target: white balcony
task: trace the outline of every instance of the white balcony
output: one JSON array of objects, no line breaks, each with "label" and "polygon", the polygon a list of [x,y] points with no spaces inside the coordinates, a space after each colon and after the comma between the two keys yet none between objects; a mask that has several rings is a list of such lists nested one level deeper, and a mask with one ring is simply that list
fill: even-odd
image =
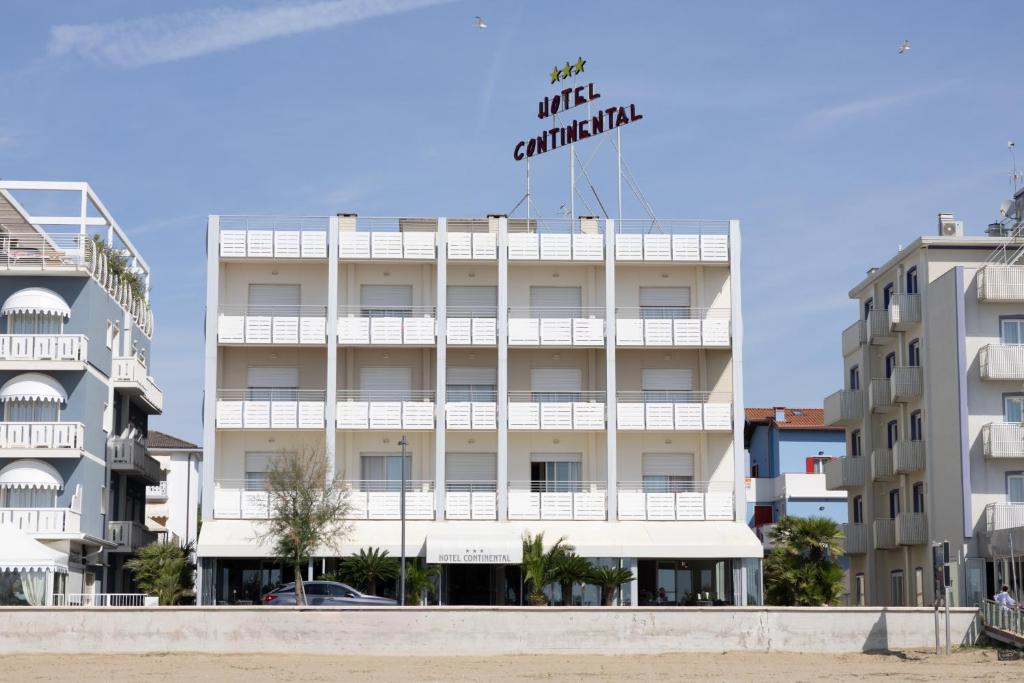
[{"label": "white balcony", "polygon": [[894,468],[892,450],[888,448],[875,448],[871,454],[871,469],[873,481],[888,481],[894,478]]},{"label": "white balcony", "polygon": [[874,378],[869,381],[868,392],[870,410],[874,413],[882,413],[892,411],[895,407],[892,398],[892,393],[890,385],[890,379],[886,378]]},{"label": "white balcony", "polygon": [[494,261],[497,257],[497,246],[496,233],[488,232],[469,232],[451,231],[453,221],[449,220],[449,231],[447,235],[447,258],[452,261]]},{"label": "white balcony", "polygon": [[339,234],[339,259],[344,260],[384,260],[431,261],[436,259],[436,219],[376,218],[356,217],[356,231],[344,230],[346,217],[341,217],[342,228]]},{"label": "white balcony", "polygon": [[985,528],[988,533],[1024,527],[1024,503],[991,503],[985,506]]},{"label": "white balcony", "polygon": [[509,391],[508,418],[508,430],[537,430],[570,431],[604,430],[606,426],[605,395],[604,391],[568,392],[557,395],[551,392]]},{"label": "white balcony", "polygon": [[900,547],[896,540],[896,520],[889,518],[874,520],[873,524],[874,538],[874,547],[876,550],[883,549],[892,549]]},{"label": "white balcony", "polygon": [[848,426],[858,424],[863,419],[863,410],[862,395],[860,390],[840,390],[826,397],[824,401],[824,423],[829,426]]},{"label": "white balcony", "polygon": [[1024,302],[1024,266],[1018,265],[993,265],[985,265],[977,271],[977,293],[979,302],[1006,302],[1019,303]]},{"label": "white balcony", "polygon": [[216,412],[216,428],[223,429],[325,429],[325,392],[318,391],[280,389],[276,390],[222,390],[218,392]]},{"label": "white balcony", "polygon": [[605,344],[605,322],[603,318],[604,310],[600,308],[582,309],[535,308],[510,309],[508,322],[509,346],[524,346],[599,347]]},{"label": "white balcony", "polygon": [[[347,519],[360,520],[383,520],[400,519],[400,503],[401,485],[396,481],[377,481],[364,480],[346,482],[350,510]],[[261,487],[247,486],[243,480],[220,480],[215,483],[214,494],[214,517],[218,519],[269,519],[272,512],[269,492]],[[422,480],[407,480],[406,485],[405,506],[407,520],[434,520],[434,481]]]},{"label": "white balcony", "polygon": [[596,219],[582,218],[573,220],[565,219],[531,219],[528,225],[526,221],[509,220],[508,249],[509,261],[579,261],[602,262],[604,258],[604,244],[603,225]]},{"label": "white balcony", "polygon": [[618,393],[617,415],[618,429],[624,431],[730,431],[733,425],[731,396],[727,394],[689,391],[647,392],[623,391]]},{"label": "white balcony", "polygon": [[844,356],[849,356],[858,351],[866,341],[866,331],[864,321],[859,320],[843,330],[842,337],[842,350]]},{"label": "white balcony", "polygon": [[983,451],[985,457],[993,459],[1014,458],[1024,458],[1024,426],[1020,423],[1006,423],[995,422],[984,425],[982,429]]},{"label": "white balcony", "polygon": [[72,334],[0,334],[0,362],[9,362],[21,365],[33,362],[82,362],[87,360],[87,336]]},{"label": "white balcony", "polygon": [[574,481],[568,482],[520,481],[509,483],[508,500],[508,519],[513,520],[605,520],[607,516],[607,485],[603,482]]},{"label": "white balcony", "polygon": [[989,380],[1024,380],[1024,344],[988,344],[980,349],[980,371],[982,379]]},{"label": "white balcony", "polygon": [[344,345],[398,345],[427,346],[434,345],[436,341],[436,320],[434,307],[406,307],[387,309],[376,307],[372,310],[356,307],[340,307],[338,322],[338,343]]},{"label": "white balcony", "polygon": [[657,262],[729,263],[728,221],[653,220],[623,220],[616,223],[615,250],[616,261]]},{"label": "white balcony", "polygon": [[728,309],[686,309],[684,313],[667,308],[656,317],[640,317],[651,312],[635,308],[621,308],[617,310],[616,327],[616,342],[618,346],[643,347],[709,347],[728,348],[731,343],[730,313]]},{"label": "white balcony", "polygon": [[84,424],[77,422],[0,422],[0,449],[48,449],[55,451],[46,455],[53,457],[63,455],[76,458],[84,448]]},{"label": "white balcony", "polygon": [[339,391],[337,405],[337,428],[357,430],[398,430],[433,430],[435,426],[435,410],[434,395],[432,391],[360,391]]},{"label": "white balcony", "polygon": [[895,543],[902,546],[920,545],[928,543],[928,535],[927,516],[922,513],[906,513],[902,512],[897,515],[895,522]]},{"label": "white balcony", "polygon": [[448,346],[495,346],[497,342],[497,319],[495,310],[488,311],[470,310],[462,308],[450,307],[447,312],[446,325],[446,337]]},{"label": "white balcony", "polygon": [[731,482],[680,482],[668,486],[654,487],[643,482],[618,482],[618,518],[622,520],[683,521],[733,520],[735,511],[733,486]]},{"label": "white balcony", "polygon": [[0,508],[0,528],[15,529],[30,534],[52,534],[79,533],[81,526],[81,515],[79,511],[68,508]]},{"label": "white balcony", "polygon": [[155,485],[149,486],[146,487],[146,502],[164,502],[168,500],[167,481],[164,480]]},{"label": "white balcony", "polygon": [[448,481],[446,485],[445,498],[445,518],[453,520],[495,520],[497,516],[497,504],[496,481]]},{"label": "white balcony", "polygon": [[163,477],[161,465],[156,459],[149,455],[146,445],[137,439],[116,437],[108,440],[108,459],[111,470],[139,478],[151,485],[157,484]]},{"label": "white balcony", "polygon": [[923,390],[923,376],[921,367],[911,366],[898,366],[893,368],[889,383],[891,403],[906,403],[920,398]]},{"label": "white balcony", "polygon": [[[497,426],[497,404],[493,392],[487,392],[480,396],[481,400],[457,401],[447,401],[445,408],[446,428],[452,430],[495,430]],[[466,398],[474,399],[478,397],[470,396]]]},{"label": "white balcony", "polygon": [[888,311],[883,309],[874,309],[869,311],[865,322],[866,326],[868,343],[873,344],[882,344],[892,340],[894,336],[889,324]]},{"label": "white balcony", "polygon": [[309,345],[326,343],[326,306],[223,306],[218,317],[218,342],[224,344],[268,344]]},{"label": "white balcony", "polygon": [[327,257],[328,232],[330,219],[325,217],[225,216],[220,216],[220,257],[226,259],[249,259],[253,258],[278,259],[323,259]]},{"label": "white balcony", "polygon": [[894,331],[908,331],[913,324],[921,323],[921,299],[919,294],[896,293],[891,296],[888,311],[888,321],[890,329]]},{"label": "white balcony", "polygon": [[844,490],[865,485],[869,458],[862,456],[847,456],[839,458],[834,458],[825,464],[825,486],[829,491]]},{"label": "white balcony", "polygon": [[158,414],[162,412],[163,394],[152,377],[148,375],[147,368],[143,360],[137,355],[126,357],[114,357],[112,363],[112,376],[114,387],[129,395],[137,397],[148,412]]},{"label": "white balcony", "polygon": [[862,523],[850,523],[842,525],[844,537],[844,551],[846,555],[857,554],[863,554],[867,553],[869,546],[869,526]]},{"label": "white balcony", "polygon": [[925,442],[921,440],[911,440],[901,439],[895,443],[892,452],[893,463],[892,467],[894,474],[909,474],[924,470],[926,465],[925,456]]}]

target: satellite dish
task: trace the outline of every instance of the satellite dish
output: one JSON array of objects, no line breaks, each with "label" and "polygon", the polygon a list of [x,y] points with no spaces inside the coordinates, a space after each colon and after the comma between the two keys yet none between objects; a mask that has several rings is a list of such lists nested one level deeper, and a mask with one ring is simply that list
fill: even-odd
[{"label": "satellite dish", "polygon": [[1004,200],[1001,204],[999,210],[1000,216],[1005,217],[1010,215],[1013,207],[1013,202],[1010,200]]}]

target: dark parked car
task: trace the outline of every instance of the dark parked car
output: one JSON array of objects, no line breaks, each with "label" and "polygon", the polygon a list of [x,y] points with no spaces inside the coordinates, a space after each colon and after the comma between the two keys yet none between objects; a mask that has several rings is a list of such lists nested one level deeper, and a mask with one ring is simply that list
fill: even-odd
[{"label": "dark parked car", "polygon": [[[303,582],[308,605],[319,606],[334,606],[367,605],[373,606],[396,605],[396,600],[369,595],[363,593],[343,583],[327,581]],[[274,606],[280,605],[289,606],[296,605],[295,583],[293,582],[278,587],[262,597],[262,604]]]}]

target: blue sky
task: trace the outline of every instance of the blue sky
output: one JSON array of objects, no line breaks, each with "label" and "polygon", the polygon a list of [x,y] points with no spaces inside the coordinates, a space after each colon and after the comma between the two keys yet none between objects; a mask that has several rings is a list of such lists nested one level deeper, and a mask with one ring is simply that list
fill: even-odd
[{"label": "blue sky", "polygon": [[[1007,140],[1024,137],[1024,89],[1020,88],[1019,44],[1024,8],[1019,2],[532,2],[393,0],[274,2],[4,1],[0,34],[0,177],[89,181],[153,266],[156,325],[153,366],[167,400],[155,427],[195,441],[200,439],[206,214],[269,213],[466,216],[509,211],[524,193],[524,168],[511,157],[514,142],[539,130],[535,102],[552,91],[546,76],[554,65],[584,56],[587,72],[608,102],[636,103],[645,119],[623,130],[624,156],[647,199],[661,217],[739,218],[742,222],[747,405],[816,405],[841,384],[840,332],[857,314],[846,293],[867,270],[919,235],[934,233],[937,212],[951,211],[979,234],[1009,193]],[[552,217],[569,198],[567,155],[557,151],[533,163],[535,205]],[[593,139],[578,151],[593,160],[597,189],[609,211],[614,203],[610,146]],[[642,216],[635,201],[626,201],[626,215]],[[476,30],[473,16],[482,14],[489,28]],[[896,54],[902,40],[911,40],[911,52]]]}]

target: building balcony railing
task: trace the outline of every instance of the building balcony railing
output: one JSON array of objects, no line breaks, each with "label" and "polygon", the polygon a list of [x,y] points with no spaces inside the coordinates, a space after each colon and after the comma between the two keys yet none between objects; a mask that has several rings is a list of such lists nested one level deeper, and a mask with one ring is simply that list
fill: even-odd
[{"label": "building balcony railing", "polygon": [[145,444],[135,439],[118,437],[108,440],[108,451],[111,470],[120,472],[139,478],[149,485],[156,485],[163,477],[162,468],[157,460],[148,454]]},{"label": "building balcony railing", "polygon": [[1024,302],[1024,266],[1018,265],[993,265],[985,265],[977,271],[977,294],[979,302]]},{"label": "building balcony railing", "polygon": [[167,480],[163,480],[157,484],[146,487],[146,502],[165,502],[168,498]]},{"label": "building balcony railing", "polygon": [[114,553],[134,553],[143,547],[156,542],[157,538],[155,532],[149,530],[144,524],[133,521],[109,521],[107,527],[109,541],[117,543],[117,547],[108,551]]},{"label": "building balcony railing", "polygon": [[84,449],[84,424],[77,422],[0,422],[0,449],[50,449],[71,451]]},{"label": "building balcony railing", "polygon": [[986,380],[1024,380],[1024,344],[989,344],[981,348],[979,357],[981,377]]},{"label": "building balcony railing", "polygon": [[923,376],[921,367],[913,366],[898,366],[893,368],[889,383],[891,403],[909,402],[920,398],[923,390]]},{"label": "building balcony railing", "polygon": [[216,428],[221,429],[323,429],[325,425],[325,404],[326,396],[325,391],[285,389],[228,389],[217,391]]},{"label": "building balcony railing", "polygon": [[897,515],[895,522],[895,541],[897,545],[921,545],[928,543],[927,516],[922,513],[904,513],[902,512]]},{"label": "building balcony railing", "polygon": [[[463,261],[472,260],[493,261],[497,259],[497,232],[471,232],[467,230],[458,230],[459,222],[448,218],[447,247],[447,259],[454,261]],[[471,221],[467,228],[485,227],[487,222],[476,222],[476,226]]]},{"label": "building balcony railing", "polygon": [[894,470],[892,450],[888,448],[875,448],[871,454],[871,461],[872,481],[888,481],[894,478]]},{"label": "building balcony railing", "polygon": [[436,343],[436,328],[435,307],[429,306],[389,307],[339,306],[338,329],[338,343],[345,345],[432,345]]},{"label": "building balcony railing", "polygon": [[728,221],[696,220],[626,219],[616,222],[615,249],[616,261],[666,262],[664,261],[727,263],[729,259]]},{"label": "building balcony railing", "polygon": [[986,458],[998,459],[1005,458],[1024,458],[1024,426],[1020,423],[1007,423],[993,422],[982,426],[983,453]]},{"label": "building balcony railing", "polygon": [[242,306],[222,306],[218,318],[218,342],[225,344],[270,344],[309,345],[326,343],[326,306]]},{"label": "building balcony railing", "polygon": [[864,486],[867,478],[867,468],[868,458],[861,456],[847,456],[829,460],[825,465],[825,485],[827,490],[846,490],[851,488]]},{"label": "building balcony railing", "polygon": [[634,481],[618,482],[618,519],[623,520],[677,521],[734,520],[734,492],[732,482],[710,482],[706,481],[672,482],[662,485]]},{"label": "building balcony railing", "polygon": [[81,515],[79,511],[68,508],[0,508],[0,528],[9,529],[15,529],[29,534],[66,533],[79,533],[81,529]]},{"label": "building balcony railing", "polygon": [[474,309],[459,307],[448,307],[446,314],[446,335],[448,346],[495,346],[497,342],[497,313],[495,309],[478,308]]},{"label": "building balcony railing", "polygon": [[[215,483],[214,496],[214,517],[220,519],[269,519],[273,511],[270,494],[262,481],[248,483],[244,480],[219,480]],[[394,480],[354,480],[345,482],[350,508],[347,518],[355,520],[379,519],[383,520],[400,519],[401,482]],[[430,520],[435,518],[434,485],[433,480],[407,480],[405,491],[406,518],[412,520]]]},{"label": "building balcony railing", "polygon": [[446,482],[445,497],[445,518],[452,520],[497,520],[497,481],[454,481],[450,480]]},{"label": "building balcony railing", "polygon": [[528,391],[511,391],[508,395],[508,429],[513,430],[554,430],[561,431],[584,430],[602,430],[606,428],[605,391],[540,392]]},{"label": "building balcony railing", "polygon": [[863,418],[863,407],[861,390],[840,390],[826,397],[823,403],[825,424],[829,426],[847,426],[859,423]]},{"label": "building balcony railing", "polygon": [[152,413],[162,413],[163,394],[152,377],[148,375],[146,364],[140,356],[133,355],[126,357],[114,357],[112,364],[112,377],[115,388],[129,395],[137,397],[145,408]]},{"label": "building balcony railing", "polygon": [[220,258],[326,259],[330,219],[325,217],[242,216],[220,216],[219,221]]},{"label": "building balcony railing", "polygon": [[514,481],[509,483],[508,498],[508,519],[513,520],[605,520],[607,516],[607,486],[605,482],[589,481]]},{"label": "building balcony railing", "polygon": [[868,392],[869,396],[869,407],[872,413],[882,413],[892,411],[895,407],[892,398],[892,393],[890,379],[886,378],[874,378],[869,381]]},{"label": "building balcony railing", "polygon": [[429,390],[375,390],[371,391],[349,390],[338,391],[337,404],[337,428],[358,430],[393,429],[420,430],[431,430],[435,428],[435,413],[434,392]]},{"label": "building balcony railing", "polygon": [[889,518],[874,520],[873,524],[874,538],[874,547],[876,550],[881,549],[892,549],[900,547],[896,540],[896,520]]},{"label": "building balcony railing", "polygon": [[984,510],[985,529],[987,533],[1024,527],[1024,503],[989,503]]},{"label": "building balcony railing", "polygon": [[619,431],[728,431],[732,429],[732,396],[727,393],[692,391],[619,391],[617,395],[617,421]]},{"label": "building balcony railing", "polygon": [[925,453],[925,442],[921,440],[909,440],[901,439],[894,444],[892,452],[894,474],[909,474],[923,470],[926,466]]},{"label": "building balcony railing", "polygon": [[861,523],[850,523],[842,525],[844,540],[844,551],[846,555],[857,554],[866,554],[869,548],[869,529],[868,525]]},{"label": "building balcony railing", "polygon": [[0,334],[0,361],[17,361],[21,362],[42,361],[87,361],[87,336],[74,334]]},{"label": "building balcony railing", "polygon": [[526,308],[510,308],[508,324],[509,346],[571,346],[592,347],[603,346],[605,342],[605,332],[604,309],[597,307],[588,308],[572,307],[530,307]]},{"label": "building balcony railing", "polygon": [[497,426],[497,399],[495,391],[483,390],[479,391],[465,391],[453,392],[449,395],[445,408],[445,420],[447,429],[466,430],[495,430]]},{"label": "building balcony railing", "polygon": [[[62,607],[142,607],[147,605],[148,596],[142,593],[68,593],[54,595],[54,605]],[[154,596],[151,600],[157,600]]]},{"label": "building balcony railing", "polygon": [[894,336],[889,324],[888,310],[873,309],[869,311],[866,318],[867,338],[869,344],[881,344],[890,341]]},{"label": "building balcony railing", "polygon": [[431,261],[436,259],[437,218],[400,218],[341,216],[339,220],[339,259],[344,260],[396,260]]},{"label": "building balcony railing", "polygon": [[866,341],[866,330],[864,320],[859,320],[843,330],[842,337],[842,351],[844,356],[848,356],[858,351]]},{"label": "building balcony railing", "polygon": [[896,293],[891,296],[888,312],[888,323],[891,330],[896,331],[907,331],[911,325],[921,322],[921,299],[919,294],[913,293]]},{"label": "building balcony railing", "polygon": [[603,227],[598,219],[586,218],[577,219],[532,219],[528,221],[509,220],[508,249],[508,257],[510,261],[530,260],[551,261],[603,261],[605,257]]},{"label": "building balcony railing", "polygon": [[616,314],[616,345],[621,346],[662,347],[729,347],[731,343],[730,311],[726,308],[707,308],[703,309],[676,307],[643,307],[639,308],[618,308]]}]

